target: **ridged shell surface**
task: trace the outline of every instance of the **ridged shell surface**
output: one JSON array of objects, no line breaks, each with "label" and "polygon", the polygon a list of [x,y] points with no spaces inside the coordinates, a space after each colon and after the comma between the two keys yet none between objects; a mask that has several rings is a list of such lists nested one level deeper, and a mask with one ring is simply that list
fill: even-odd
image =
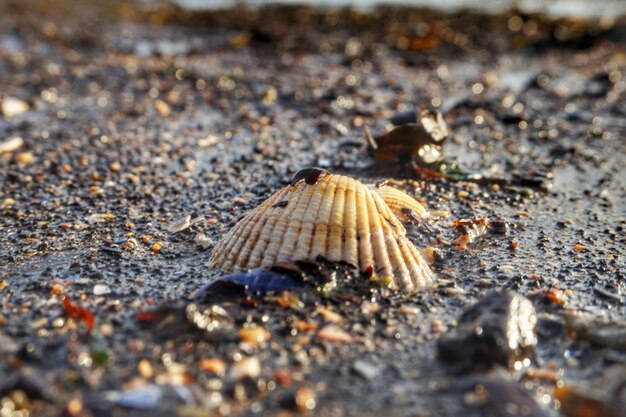
[{"label": "ridged shell surface", "polygon": [[314,260],[320,255],[331,261],[345,261],[364,271],[371,267],[376,278],[388,283],[391,288],[412,292],[429,285],[434,279],[433,273],[416,248],[407,238],[405,229],[379,194],[355,179],[343,175],[329,174],[323,176],[314,184],[307,184],[303,181],[284,187],[246,215],[233,228],[214,248],[211,259],[211,266],[226,269],[246,269],[271,266],[276,264],[301,260]]},{"label": "ridged shell surface", "polygon": [[407,220],[408,216],[406,210],[410,210],[419,217],[426,216],[428,212],[425,206],[406,193],[391,186],[384,185],[382,186],[370,186],[385,202],[396,216],[402,221]]}]

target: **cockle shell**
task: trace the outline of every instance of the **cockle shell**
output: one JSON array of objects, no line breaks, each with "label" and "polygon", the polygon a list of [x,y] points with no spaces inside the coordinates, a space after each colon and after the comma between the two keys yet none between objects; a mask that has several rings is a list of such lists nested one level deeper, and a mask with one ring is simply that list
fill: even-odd
[{"label": "cockle shell", "polygon": [[406,230],[380,195],[362,183],[350,177],[325,172],[313,182],[299,180],[279,190],[259,206],[244,216],[214,248],[210,262],[211,266],[228,270],[267,267],[285,262],[304,260],[315,260],[319,255],[331,261],[344,261],[357,267],[362,271],[370,270],[379,281],[387,282],[391,288],[412,292],[427,286],[433,281],[434,275],[416,247],[407,239]]}]

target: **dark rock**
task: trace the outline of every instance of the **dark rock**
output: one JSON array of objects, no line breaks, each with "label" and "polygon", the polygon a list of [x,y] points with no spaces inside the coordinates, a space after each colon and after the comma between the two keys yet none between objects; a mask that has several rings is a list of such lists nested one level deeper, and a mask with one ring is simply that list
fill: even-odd
[{"label": "dark rock", "polygon": [[458,327],[452,334],[441,339],[438,343],[438,353],[441,360],[455,364],[464,370],[471,369],[485,370],[497,364],[511,368],[518,361],[532,357],[537,342],[536,331],[537,315],[531,301],[524,297],[511,291],[491,293],[475,304],[466,309],[460,317]]}]

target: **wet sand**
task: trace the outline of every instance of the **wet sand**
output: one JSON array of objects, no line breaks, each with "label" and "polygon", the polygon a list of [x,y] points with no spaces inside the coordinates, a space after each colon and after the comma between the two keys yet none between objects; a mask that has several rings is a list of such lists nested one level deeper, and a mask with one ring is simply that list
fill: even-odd
[{"label": "wet sand", "polygon": [[[384,8],[369,13],[294,7],[195,13],[178,10],[138,11],[113,2],[76,10],[73,5],[17,2],[0,7],[0,181],[0,392],[2,410],[26,410],[32,415],[115,416],[291,415],[512,416],[530,410],[531,415],[578,416],[568,408],[597,376],[611,379],[626,361],[624,277],[626,182],[623,172],[626,125],[626,27],[623,22],[548,21],[535,15],[441,15],[419,10]],[[455,220],[488,218],[509,224],[508,233],[485,233],[465,249],[439,243],[442,260],[433,266],[439,279],[434,287],[410,297],[360,285],[323,295],[306,290],[268,297],[246,296],[224,301],[190,299],[194,290],[224,273],[206,266],[213,246],[245,213],[288,182],[299,169],[315,165],[369,182],[391,179],[434,211],[450,213],[408,228],[418,248],[455,239]],[[537,311],[537,345],[525,363],[462,371],[437,358],[437,342],[453,333],[462,311],[492,291],[506,289],[525,295]],[[427,104],[443,111],[452,135],[444,145],[443,158],[461,169],[505,180],[499,185],[420,176],[410,166],[376,161],[367,152],[363,126],[379,135],[396,123],[410,121],[416,108]],[[592,318],[613,322],[605,339],[594,336]],[[169,226],[189,215],[191,226],[173,234]],[[607,415],[612,399],[600,399],[594,415]],[[572,332],[572,313],[590,315]],[[199,324],[206,317],[220,324],[210,333]],[[607,388],[598,395],[625,396]],[[334,271],[340,284],[345,270]]]}]

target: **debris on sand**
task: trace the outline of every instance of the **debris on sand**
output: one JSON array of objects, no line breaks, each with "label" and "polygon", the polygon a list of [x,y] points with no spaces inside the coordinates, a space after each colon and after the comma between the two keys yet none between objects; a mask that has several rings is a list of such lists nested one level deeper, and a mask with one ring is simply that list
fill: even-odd
[{"label": "debris on sand", "polygon": [[83,321],[86,325],[89,330],[93,330],[95,326],[95,319],[93,313],[89,310],[80,306],[73,302],[71,298],[67,295],[62,295],[61,299],[62,301],[64,310],[67,315],[72,318],[77,318]]},{"label": "debris on sand", "polygon": [[20,137],[13,137],[6,140],[0,142],[0,154],[12,152],[18,149],[24,144],[24,140]]},{"label": "debris on sand", "polygon": [[203,233],[198,233],[194,238],[194,243],[204,249],[206,249],[212,246],[213,246],[214,243],[212,239],[208,237]]},{"label": "debris on sand", "polygon": [[246,294],[258,294],[279,293],[304,285],[293,274],[262,268],[256,268],[249,272],[236,272],[219,277],[195,291],[193,297],[199,299],[211,299],[211,297],[223,297],[232,294],[236,296]]},{"label": "debris on sand", "polygon": [[431,164],[441,158],[441,150],[444,140],[448,138],[449,132],[447,125],[440,112],[429,110],[422,110],[419,115],[419,123],[411,123],[399,126],[389,132],[379,136],[373,137],[367,127],[365,132],[370,151],[376,159],[385,161],[413,162],[418,159],[421,163]]},{"label": "debris on sand", "polygon": [[[620,315],[624,307],[624,218],[623,133],[626,126],[626,43],[620,41],[626,21],[598,4],[626,2],[595,0],[587,6],[610,17],[590,24],[511,10],[502,14],[442,13],[396,6],[374,9],[262,6],[191,12],[180,2],[153,7],[151,2],[49,2],[0,1],[0,100],[12,97],[24,102],[7,113],[0,113],[0,415],[137,416],[275,415],[314,414],[504,417],[542,416],[543,405],[558,415],[554,389],[558,384],[584,395],[594,377],[625,361]],[[436,284],[408,294],[388,288],[400,256],[386,239],[367,267],[311,256],[305,261],[232,271],[207,266],[217,242],[252,209],[282,187],[301,190],[301,207],[314,207],[307,193],[328,185],[335,176],[358,178],[367,186],[376,211],[386,204],[437,278]],[[497,308],[483,307],[475,323],[458,322],[462,311],[494,289],[511,289],[531,299],[540,316],[537,344],[519,342],[515,350],[501,328],[508,322],[514,335],[521,332],[506,300]],[[450,134],[442,142],[429,137],[415,109],[423,104],[442,112]],[[437,340],[456,339],[461,364],[437,359]],[[350,238],[354,224],[345,222],[340,256],[379,238]],[[274,225],[299,203],[283,197],[271,204]],[[274,245],[296,250],[290,236],[312,236],[294,223]],[[245,247],[269,226],[260,222],[232,253],[246,258]],[[590,313],[589,321],[565,323],[566,308]],[[316,218],[308,226],[329,237],[337,228]],[[367,125],[379,140],[368,156],[362,130]],[[376,226],[368,224],[355,229],[377,233],[392,226],[384,215]],[[324,201],[340,207],[340,183]],[[494,378],[483,370],[504,366],[514,370]],[[479,219],[507,221],[480,232]],[[171,386],[187,388],[195,400],[182,399]],[[343,222],[351,204],[351,191],[344,192]],[[380,269],[377,259],[394,261]],[[450,397],[441,387],[457,387]],[[112,390],[120,402],[106,400]],[[577,85],[563,95],[571,79]],[[193,291],[207,282],[209,291]]]},{"label": "debris on sand", "polygon": [[29,110],[29,106],[27,102],[13,97],[6,97],[0,100],[0,109],[3,115],[8,118],[16,116],[21,114]]},{"label": "debris on sand", "polygon": [[236,362],[230,367],[227,377],[230,380],[238,381],[244,379],[256,379],[261,373],[261,363],[259,357],[255,356],[245,357],[240,360]]},{"label": "debris on sand", "polygon": [[531,301],[523,296],[511,291],[492,292],[476,303],[467,308],[460,317],[458,327],[450,334],[443,337],[438,343],[439,359],[454,364],[462,369],[489,368],[493,365],[499,364],[512,369],[520,369],[531,364],[529,359],[533,356],[537,340],[536,331],[537,315]]}]

